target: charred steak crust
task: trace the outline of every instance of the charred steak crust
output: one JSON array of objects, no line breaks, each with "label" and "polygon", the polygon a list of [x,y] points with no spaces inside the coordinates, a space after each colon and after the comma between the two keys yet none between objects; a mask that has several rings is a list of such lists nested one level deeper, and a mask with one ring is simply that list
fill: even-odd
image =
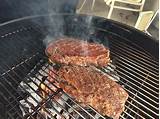
[{"label": "charred steak crust", "polygon": [[109,78],[107,75],[96,70],[92,67],[89,66],[84,68],[85,67],[77,66],[62,66],[57,73],[60,77],[66,81],[67,81],[67,84],[63,82],[59,84],[60,87],[64,89],[64,91],[72,96],[78,100],[76,101],[78,101],[86,105],[89,105],[96,109],[99,112],[104,115],[110,116],[111,117],[115,119],[118,119],[120,115],[124,110],[125,103],[128,97],[128,95],[126,91],[118,84],[110,79]]},{"label": "charred steak crust", "polygon": [[68,38],[62,38],[50,43],[46,49],[46,53],[48,57],[49,57],[51,61],[64,64],[70,64],[84,66],[91,65],[102,66],[106,66],[109,62],[110,61],[109,54],[110,53],[109,49],[108,49],[101,44],[93,43],[88,43],[87,41],[83,41],[78,39]]}]

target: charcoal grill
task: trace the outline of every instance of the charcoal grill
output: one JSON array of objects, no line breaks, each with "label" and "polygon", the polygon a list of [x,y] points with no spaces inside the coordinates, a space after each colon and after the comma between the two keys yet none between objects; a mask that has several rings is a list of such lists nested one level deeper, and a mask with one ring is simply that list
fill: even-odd
[{"label": "charcoal grill", "polygon": [[[120,118],[124,119],[137,118],[139,119],[144,118],[159,118],[159,75],[158,48],[159,44],[156,40],[137,30],[128,26],[116,22],[111,20],[107,20],[103,18],[83,15],[47,15],[45,16],[40,16],[28,17],[8,22],[8,23],[1,24],[0,29],[0,76],[1,74],[0,83],[0,118],[5,119],[19,119],[23,118],[30,119],[50,119],[61,118],[98,119],[108,118],[110,117],[100,115],[94,108],[90,107],[83,108],[78,102],[63,91],[64,90],[51,83],[47,78],[49,69],[53,64],[50,63],[44,52],[46,42],[43,41],[49,34],[54,38],[62,36],[77,37],[75,38],[85,39],[91,42],[103,43],[105,46],[110,48],[111,54],[112,64],[110,67],[114,66],[119,78],[117,83],[119,83],[129,93],[129,97],[125,105],[125,109]],[[45,86],[53,91],[53,93],[46,97],[42,95],[46,90],[40,89],[41,85],[47,85]],[[62,20],[61,24],[56,24],[58,20]],[[51,22],[49,18],[53,18]],[[52,89],[50,87],[52,84]]]}]

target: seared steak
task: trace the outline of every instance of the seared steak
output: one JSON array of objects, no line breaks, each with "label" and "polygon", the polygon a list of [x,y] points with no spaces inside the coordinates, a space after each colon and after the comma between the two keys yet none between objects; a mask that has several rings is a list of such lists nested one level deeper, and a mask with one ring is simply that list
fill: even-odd
[{"label": "seared steak", "polygon": [[[60,87],[64,89],[65,92],[69,94],[77,100],[83,104],[92,106],[94,108],[99,112],[104,115],[110,116],[111,117],[115,119],[119,118],[120,114],[123,112],[125,103],[128,97],[128,95],[127,93],[120,85],[113,81],[105,74],[96,70],[91,66],[84,67],[80,66],[62,66],[57,72],[57,73],[61,79],[64,79],[59,84]],[[50,73],[51,75],[53,74],[51,73]]]},{"label": "seared steak", "polygon": [[59,39],[50,43],[47,48],[46,51],[46,53],[50,60],[57,63],[68,64],[70,64],[84,66],[90,65],[103,66],[107,65],[110,60],[109,55],[109,49],[105,48],[102,44],[94,43],[88,43],[88,42],[77,39],[69,38],[63,38]]}]

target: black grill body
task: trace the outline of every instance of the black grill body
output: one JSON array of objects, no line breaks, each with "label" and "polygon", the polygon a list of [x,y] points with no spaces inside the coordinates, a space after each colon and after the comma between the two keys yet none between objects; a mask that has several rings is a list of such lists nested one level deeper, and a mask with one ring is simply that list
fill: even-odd
[{"label": "black grill body", "polygon": [[[46,68],[50,66],[44,52],[48,42],[43,42],[47,35],[54,39],[64,36],[73,37],[87,40],[90,42],[94,42],[101,43],[110,48],[111,54],[111,58],[113,62],[116,67],[117,72],[120,77],[119,85],[122,85],[129,95],[129,97],[126,103],[125,110],[122,114],[120,118],[158,118],[159,104],[159,89],[158,54],[158,50],[159,44],[156,40],[137,30],[133,28],[117,22],[98,17],[82,15],[52,15],[48,16],[39,16],[21,19],[2,24],[0,27],[0,75],[0,117],[5,119],[16,118],[27,118],[22,116],[22,112],[19,107],[20,104],[19,101],[27,96],[28,94],[18,90],[18,87],[21,81],[25,81],[27,77],[36,77],[36,74],[45,64]],[[27,117],[31,118],[36,113],[32,113]],[[40,108],[36,107],[37,111]]]}]

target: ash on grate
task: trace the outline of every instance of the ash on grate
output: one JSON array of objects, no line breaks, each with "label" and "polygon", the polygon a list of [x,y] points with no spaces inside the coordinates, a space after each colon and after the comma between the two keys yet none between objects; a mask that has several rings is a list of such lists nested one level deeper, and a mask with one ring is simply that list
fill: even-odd
[{"label": "ash on grate", "polygon": [[[41,115],[45,115],[45,117],[50,118],[52,117],[50,116],[58,115],[57,112],[60,112],[62,109],[53,101],[48,101],[46,100],[50,98],[49,97],[45,97],[42,95],[42,91],[40,87],[41,84],[48,85],[46,86],[53,87],[50,83],[46,80],[43,81],[44,77],[48,76],[46,66],[43,66],[41,70],[39,70],[35,76],[34,78],[33,76],[31,77],[29,76],[30,74],[21,82],[18,88],[18,90],[20,90],[24,92],[26,92],[30,95],[28,97],[21,100],[20,101],[20,108],[22,111],[22,115],[25,117],[30,114],[34,116],[36,115],[35,119],[36,118],[40,118],[37,116]],[[62,105],[64,105],[62,101],[59,101],[58,97],[56,100],[57,101]],[[43,103],[44,101],[44,105],[43,106],[39,104]],[[35,111],[35,110],[40,110],[36,112]],[[45,110],[45,111],[42,110],[46,109]],[[59,117],[57,116],[56,116],[57,118]],[[54,107],[55,109],[52,108]],[[55,110],[56,108],[56,112]]]}]

